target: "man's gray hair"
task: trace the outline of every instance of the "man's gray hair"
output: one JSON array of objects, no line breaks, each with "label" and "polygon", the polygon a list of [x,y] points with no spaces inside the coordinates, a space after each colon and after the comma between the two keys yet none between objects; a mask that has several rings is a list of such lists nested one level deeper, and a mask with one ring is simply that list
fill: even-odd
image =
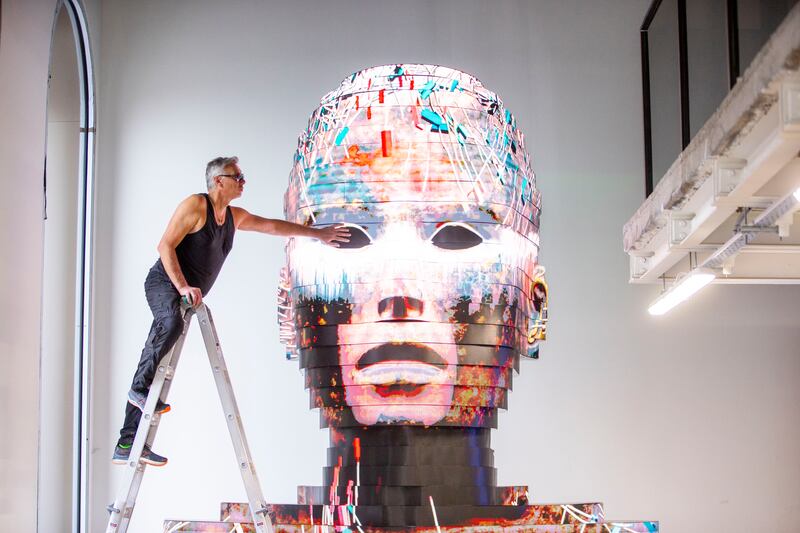
[{"label": "man's gray hair", "polygon": [[206,169],[206,174],[207,188],[210,192],[215,186],[215,182],[214,178],[224,173],[225,166],[238,164],[239,160],[238,156],[224,157],[220,156],[208,162]]}]

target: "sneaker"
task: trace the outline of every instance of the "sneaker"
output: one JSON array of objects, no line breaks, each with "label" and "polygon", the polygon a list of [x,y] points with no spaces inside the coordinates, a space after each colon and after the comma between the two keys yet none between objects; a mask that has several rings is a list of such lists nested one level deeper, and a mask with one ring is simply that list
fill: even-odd
[{"label": "sneaker", "polygon": [[[159,455],[152,451],[146,444],[140,457],[140,462],[157,467],[164,466],[168,462],[167,458]],[[114,451],[112,459],[112,463],[117,464],[126,464],[130,456],[130,452],[132,445],[123,445],[117,444]]]},{"label": "sneaker", "polygon": [[[128,391],[128,403],[136,407],[143,412],[146,400],[147,400],[147,394],[140,393],[132,389]],[[171,406],[158,399],[155,413],[161,414],[171,410]]]}]

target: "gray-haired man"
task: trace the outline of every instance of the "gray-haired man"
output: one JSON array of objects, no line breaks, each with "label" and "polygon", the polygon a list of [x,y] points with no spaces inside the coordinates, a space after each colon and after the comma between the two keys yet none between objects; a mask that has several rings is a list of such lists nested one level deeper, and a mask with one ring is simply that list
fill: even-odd
[{"label": "gray-haired man", "polygon": [[[127,462],[148,392],[160,359],[170,350],[181,334],[183,321],[180,310],[180,300],[183,295],[195,306],[199,305],[212,286],[231,248],[236,230],[253,231],[274,235],[311,237],[336,247],[338,242],[348,242],[348,229],[338,226],[312,228],[280,220],[263,218],[238,207],[231,207],[229,202],[241,196],[246,182],[236,157],[218,157],[208,163],[206,173],[208,193],[194,194],[179,203],[158,245],[159,258],[150,270],[145,281],[145,294],[154,318],[128,396],[124,422],[113,456],[113,462],[120,464]],[[142,454],[141,461],[156,466],[166,465],[167,459],[146,447]],[[170,410],[170,406],[159,401],[156,409],[159,414]]]}]

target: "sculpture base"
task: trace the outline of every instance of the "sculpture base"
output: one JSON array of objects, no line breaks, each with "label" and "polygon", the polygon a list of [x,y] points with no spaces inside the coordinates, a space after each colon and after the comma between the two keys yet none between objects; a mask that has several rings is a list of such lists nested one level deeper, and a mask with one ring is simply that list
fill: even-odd
[{"label": "sculpture base", "polygon": [[[581,504],[548,504],[489,506],[435,506],[439,525],[437,529],[430,506],[395,506],[390,513],[384,506],[280,505],[269,505],[271,518],[276,533],[348,532],[391,533],[419,531],[432,533],[438,531],[452,533],[598,533],[650,533],[659,531],[658,522],[605,522],[601,503],[585,503]],[[249,508],[247,503],[222,503],[219,521],[193,521],[165,520],[164,533],[205,533],[256,532],[250,520]],[[363,525],[374,520],[396,522],[396,525],[378,526]],[[417,525],[407,525],[410,521]]]}]

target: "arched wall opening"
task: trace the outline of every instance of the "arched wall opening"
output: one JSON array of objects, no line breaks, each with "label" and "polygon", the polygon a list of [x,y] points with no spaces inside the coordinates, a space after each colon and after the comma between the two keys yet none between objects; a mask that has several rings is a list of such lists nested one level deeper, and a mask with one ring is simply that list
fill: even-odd
[{"label": "arched wall opening", "polygon": [[86,531],[88,478],[89,470],[88,383],[91,365],[90,333],[93,188],[94,118],[93,83],[86,22],[82,5],[76,0],[62,0],[57,3],[52,32],[47,98],[47,128],[44,181],[42,297],[40,370],[39,455],[37,502],[37,531]]}]

